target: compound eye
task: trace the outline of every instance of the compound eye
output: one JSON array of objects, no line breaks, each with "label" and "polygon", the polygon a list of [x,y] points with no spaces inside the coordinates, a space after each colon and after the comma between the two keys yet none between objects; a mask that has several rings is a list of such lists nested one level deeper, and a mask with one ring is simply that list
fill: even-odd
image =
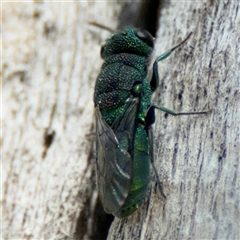
[{"label": "compound eye", "polygon": [[135,35],[149,46],[153,48],[154,46],[154,40],[152,36],[148,31],[141,29],[137,29],[139,28],[135,29],[134,30]]}]

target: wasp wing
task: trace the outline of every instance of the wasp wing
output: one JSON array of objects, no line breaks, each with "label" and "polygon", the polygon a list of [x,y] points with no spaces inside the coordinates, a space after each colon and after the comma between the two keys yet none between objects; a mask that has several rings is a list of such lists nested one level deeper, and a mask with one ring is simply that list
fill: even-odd
[{"label": "wasp wing", "polygon": [[139,106],[139,98],[129,98],[124,109],[124,114],[115,120],[114,124],[110,127],[103,119],[100,111],[98,107],[96,107],[96,121],[97,139],[96,143],[97,153],[97,178],[99,195],[103,206],[106,212],[111,213],[116,213],[124,203],[130,188],[132,168],[132,160],[133,142]]}]

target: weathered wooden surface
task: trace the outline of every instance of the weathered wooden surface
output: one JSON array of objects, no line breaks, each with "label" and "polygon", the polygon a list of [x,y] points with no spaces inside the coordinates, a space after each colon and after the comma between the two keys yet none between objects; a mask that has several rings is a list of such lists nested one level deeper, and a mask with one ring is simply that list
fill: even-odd
[{"label": "weathered wooden surface", "polygon": [[[101,44],[109,34],[98,30],[92,29],[88,22],[110,19],[108,26],[115,28],[116,17],[121,8],[117,3],[92,2],[8,2],[2,3],[3,23],[2,29],[3,47],[3,141],[2,140],[3,178],[3,239],[63,239],[72,238],[77,228],[79,239],[89,239],[91,232],[91,219],[92,213],[90,209],[96,199],[95,189],[95,182],[92,174],[94,166],[91,153],[94,127],[93,91],[96,77],[101,65],[99,54]],[[44,136],[47,129],[49,133],[48,142],[44,144]],[[51,136],[55,134],[51,144]]]},{"label": "weathered wooden surface", "polygon": [[160,87],[155,98],[155,103],[179,111],[212,109],[212,113],[205,116],[188,116],[174,117],[160,112],[156,113],[156,122],[154,127],[155,139],[155,162],[160,177],[163,183],[163,191],[168,197],[164,200],[160,195],[153,181],[151,185],[150,195],[143,206],[135,214],[124,220],[115,219],[111,227],[108,239],[228,239],[240,239],[239,230],[240,215],[239,210],[239,158],[240,94],[239,89],[240,55],[240,18],[238,1],[213,1],[212,6],[210,1],[189,1],[183,2],[171,1],[167,9],[163,9],[160,21],[160,29],[157,36],[155,54],[159,55],[181,41],[191,30],[193,34],[185,46],[173,53],[170,57],[159,64],[159,69],[161,78]]}]

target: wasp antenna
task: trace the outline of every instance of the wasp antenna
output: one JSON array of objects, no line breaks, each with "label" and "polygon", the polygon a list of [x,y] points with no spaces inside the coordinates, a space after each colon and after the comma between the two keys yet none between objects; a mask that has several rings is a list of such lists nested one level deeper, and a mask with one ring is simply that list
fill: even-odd
[{"label": "wasp antenna", "polygon": [[192,34],[192,32],[190,32],[186,38],[181,42],[170,50],[170,52],[172,52],[176,49],[182,45],[189,39]]},{"label": "wasp antenna", "polygon": [[88,22],[89,24],[97,27],[108,31],[112,33],[116,32],[112,29],[108,27],[98,23],[94,22]]}]

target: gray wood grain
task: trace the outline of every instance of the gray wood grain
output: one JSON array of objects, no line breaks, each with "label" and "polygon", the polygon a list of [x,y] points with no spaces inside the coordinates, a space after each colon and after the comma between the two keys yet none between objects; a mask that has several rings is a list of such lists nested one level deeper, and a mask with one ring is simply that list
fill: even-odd
[{"label": "gray wood grain", "polygon": [[239,25],[240,21],[239,2],[235,1],[214,1],[212,6],[209,1],[197,1],[179,2],[173,1],[167,8],[163,9],[160,21],[160,27],[156,41],[155,56],[159,55],[171,48],[185,38],[189,32],[193,32],[192,36],[182,48],[177,50],[167,59],[159,63],[160,87],[155,96],[155,103],[179,111],[199,111],[211,109],[211,113],[205,116],[184,116],[174,117],[160,112],[156,113],[156,122],[154,127],[155,141],[155,163],[167,198],[163,200],[153,180],[151,184],[149,196],[136,213],[124,220],[115,219],[111,227],[108,239],[233,239],[239,239],[239,215],[239,149],[240,103],[239,83],[240,61],[239,56],[240,36]]},{"label": "gray wood grain", "polygon": [[[88,239],[91,234],[91,219],[93,214],[90,209],[96,199],[96,191],[95,182],[93,178],[92,149],[94,129],[94,117],[93,92],[95,81],[101,65],[101,60],[99,56],[100,46],[109,33],[98,31],[92,30],[89,21],[100,21],[105,22],[108,18],[109,26],[115,28],[114,22],[115,14],[121,10],[120,5],[112,3],[86,2],[68,2],[7,2],[3,3],[3,31],[1,32],[3,40],[3,132],[2,148],[3,170],[3,239],[64,239],[73,238],[79,219],[85,219],[80,224],[79,236]],[[43,140],[46,130],[55,134],[52,143],[47,147]],[[108,11],[114,7],[115,11]]]}]

